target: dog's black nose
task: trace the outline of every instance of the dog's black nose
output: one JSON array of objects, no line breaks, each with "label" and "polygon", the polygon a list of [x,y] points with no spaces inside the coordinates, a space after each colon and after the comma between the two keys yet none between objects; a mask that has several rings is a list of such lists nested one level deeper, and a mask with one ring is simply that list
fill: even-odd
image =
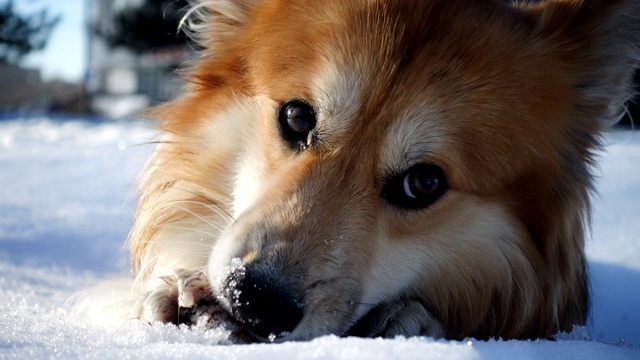
[{"label": "dog's black nose", "polygon": [[244,269],[242,277],[238,277],[229,283],[235,285],[228,289],[227,294],[230,301],[234,317],[246,326],[258,336],[271,339],[284,333],[291,332],[301,320],[303,313],[303,309],[298,296],[298,287],[292,278],[266,265],[257,264],[255,265],[247,265]]}]

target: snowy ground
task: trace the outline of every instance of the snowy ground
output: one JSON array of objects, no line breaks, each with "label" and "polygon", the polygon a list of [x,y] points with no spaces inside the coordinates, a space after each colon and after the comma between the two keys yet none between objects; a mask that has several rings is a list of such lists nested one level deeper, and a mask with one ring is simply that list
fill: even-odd
[{"label": "snowy ground", "polygon": [[[588,327],[557,341],[479,341],[449,342],[420,338],[390,340],[325,337],[310,342],[244,346],[219,344],[225,342],[226,333],[221,330],[188,329],[162,325],[144,326],[132,321],[115,325],[110,313],[86,312],[87,298],[114,310],[111,292],[122,294],[123,282],[115,280],[105,285],[106,280],[128,277],[128,261],[122,244],[131,222],[135,195],[135,176],[153,149],[153,145],[143,145],[155,135],[145,124],[45,118],[0,121],[0,358],[165,358],[276,359],[287,358],[362,359],[424,358],[447,359],[511,359],[515,358],[640,359],[640,133],[614,132],[607,136],[609,144],[601,159],[600,198],[594,201],[593,237],[588,246],[593,294],[592,316]],[[82,291],[102,283],[98,291]]]}]

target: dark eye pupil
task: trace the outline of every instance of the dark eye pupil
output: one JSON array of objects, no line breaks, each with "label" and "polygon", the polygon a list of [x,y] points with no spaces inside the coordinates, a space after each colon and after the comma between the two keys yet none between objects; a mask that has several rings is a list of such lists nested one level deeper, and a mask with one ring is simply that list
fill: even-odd
[{"label": "dark eye pupil", "polygon": [[287,123],[292,130],[296,132],[306,132],[310,130],[314,127],[315,123],[315,118],[313,114],[308,107],[294,106],[288,106],[286,110]]},{"label": "dark eye pupil", "polygon": [[309,134],[315,127],[317,122],[315,113],[312,107],[304,101],[296,100],[292,100],[282,104],[279,110],[278,119],[280,130],[283,136],[293,148],[302,149],[306,147],[309,140]]},{"label": "dark eye pupil", "polygon": [[438,179],[435,175],[431,173],[418,171],[413,171],[415,172],[411,172],[405,176],[403,185],[405,194],[411,198],[416,199],[420,196],[428,195],[434,191],[438,188]]},{"label": "dark eye pupil", "polygon": [[443,170],[439,167],[432,164],[417,164],[400,174],[389,179],[382,189],[382,197],[390,203],[398,207],[406,209],[420,209],[425,208],[432,204],[442,195],[447,191],[447,181]]}]

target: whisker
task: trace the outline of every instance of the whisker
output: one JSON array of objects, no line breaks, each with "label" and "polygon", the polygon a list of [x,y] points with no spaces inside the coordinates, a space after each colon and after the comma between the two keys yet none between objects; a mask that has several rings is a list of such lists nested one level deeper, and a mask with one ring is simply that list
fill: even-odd
[{"label": "whisker", "polygon": [[[229,219],[233,220],[233,222],[237,223],[237,220],[225,209],[220,205],[219,206],[218,201],[207,196],[202,194],[191,191],[181,188],[174,186],[171,187],[175,189],[183,191],[192,195],[197,196],[207,201],[212,205],[216,207],[218,210],[223,212]],[[219,215],[224,217],[223,214],[218,213]],[[211,210],[215,210],[212,207]]]},{"label": "whisker", "polygon": [[630,124],[631,128],[632,131],[635,132],[635,126],[633,117],[632,113],[629,108],[629,103],[625,103],[623,106],[623,114],[621,118],[625,116],[626,115],[629,119]]},{"label": "whisker", "polygon": [[205,217],[177,204],[178,203],[182,201],[175,201],[177,202],[172,202],[166,205],[169,206],[174,206],[179,209],[180,209],[185,212],[192,215],[197,218],[201,220],[206,224],[211,226],[213,228],[222,231],[223,229],[217,224],[213,222],[206,218]]},{"label": "whisker", "polygon": [[[179,201],[171,202],[165,206],[172,206],[187,213],[188,214],[195,217],[198,220],[200,220],[217,231],[219,233],[225,230],[225,227],[215,222],[208,219],[204,216],[196,213],[182,206],[178,205]],[[196,231],[196,229],[186,227],[182,230],[191,230]],[[200,232],[203,232],[208,235],[212,235],[214,233],[208,233],[201,229]],[[163,226],[169,226],[168,225]]]},{"label": "whisker", "polygon": [[133,294],[134,289],[141,285],[142,282],[143,284],[143,279],[147,276],[142,274],[150,274],[150,269],[155,266],[156,262],[154,261],[150,261],[146,255],[142,262],[141,263],[140,267],[137,272],[137,276],[135,276],[132,287],[131,286],[131,291]]},{"label": "whisker", "polygon": [[215,207],[202,202],[200,202],[193,200],[177,200],[172,202],[190,203],[199,205],[203,206],[219,215],[222,219],[226,221],[226,225],[228,225],[232,222],[229,219],[228,213],[226,213],[226,211],[221,212],[220,208],[217,204]]},{"label": "whisker", "polygon": [[178,141],[158,140],[154,140],[152,141],[147,141],[139,143],[128,145],[131,147],[136,147],[148,145],[169,144],[207,144],[212,142],[206,141]]},{"label": "whisker", "polygon": [[164,225],[168,228],[182,230],[190,231],[210,236],[213,238],[217,238],[217,234],[194,228],[185,227],[172,224],[166,224],[168,225]]},{"label": "whisker", "polygon": [[[224,231],[224,226],[205,218],[204,216],[195,213],[181,206],[177,205],[183,203],[194,203],[198,205],[207,206],[202,203],[189,200],[176,200],[168,203],[162,206],[161,209],[171,206],[173,206],[186,212],[205,222],[206,224],[211,226],[220,232]],[[229,224],[228,220],[225,225]]]}]

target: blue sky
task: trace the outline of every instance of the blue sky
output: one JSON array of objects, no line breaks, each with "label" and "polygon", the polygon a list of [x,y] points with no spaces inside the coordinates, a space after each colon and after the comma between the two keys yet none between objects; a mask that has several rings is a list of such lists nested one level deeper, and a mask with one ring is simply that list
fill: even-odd
[{"label": "blue sky", "polygon": [[[80,81],[84,75],[87,61],[87,44],[85,14],[85,2],[94,0],[15,0],[15,5],[18,10],[25,13],[32,13],[46,7],[52,15],[62,15],[62,20],[53,31],[46,48],[42,51],[30,55],[23,60],[21,65],[29,67],[40,68],[44,79],[61,79],[69,81]],[[0,0],[1,4],[6,0]]]}]

